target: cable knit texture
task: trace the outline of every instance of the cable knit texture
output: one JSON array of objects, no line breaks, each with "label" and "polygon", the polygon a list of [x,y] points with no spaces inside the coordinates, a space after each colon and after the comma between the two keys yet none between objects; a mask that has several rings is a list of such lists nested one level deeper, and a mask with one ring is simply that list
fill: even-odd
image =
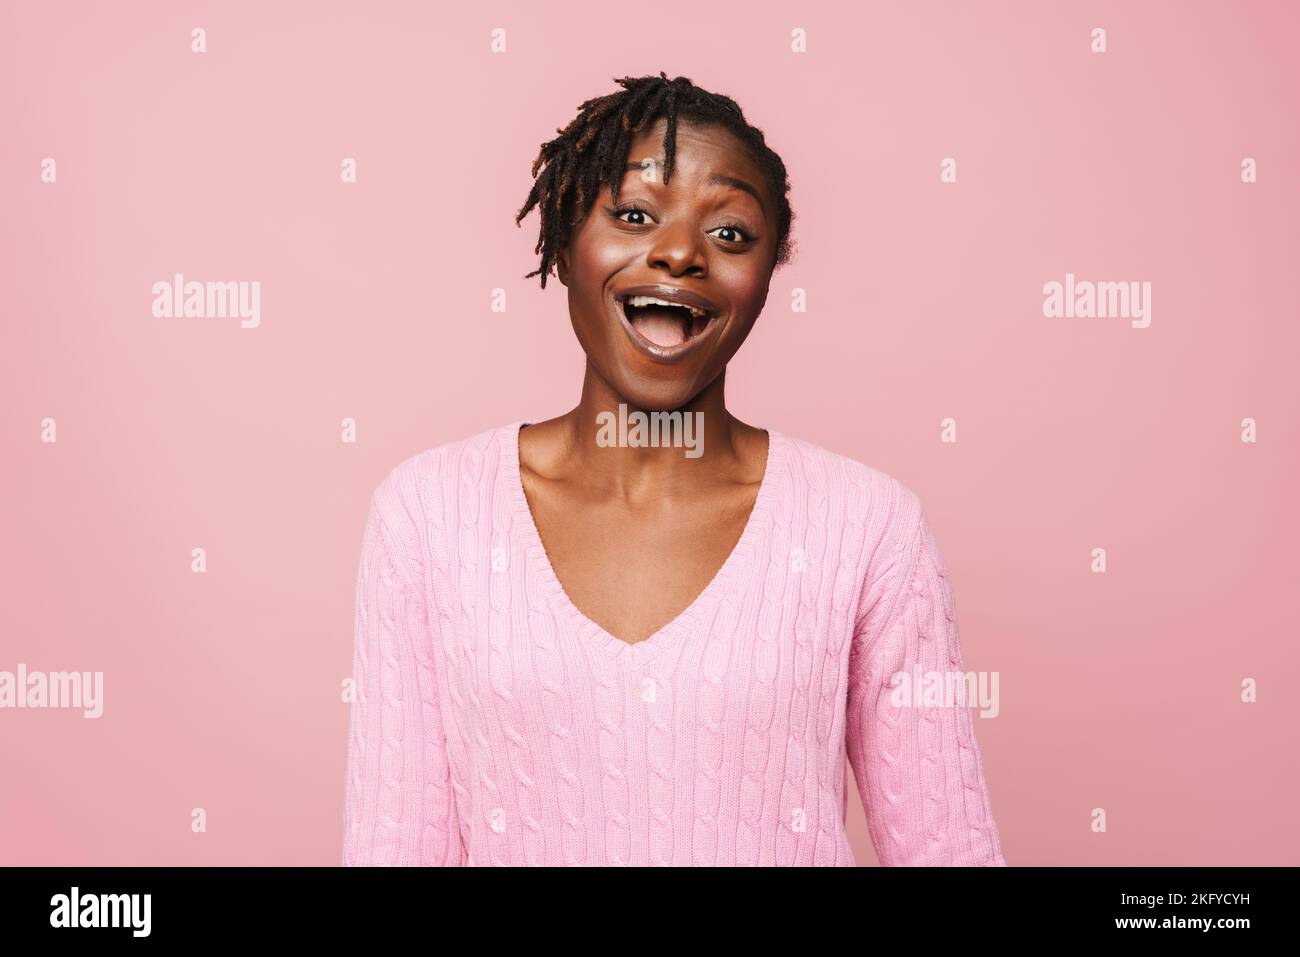
[{"label": "cable knit texture", "polygon": [[354,664],[344,808],[343,864],[415,866],[622,865],[855,865],[844,825],[850,768],[863,798],[871,838],[882,865],[1006,866],[968,707],[894,703],[890,679],[898,672],[964,672],[951,584],[917,495],[890,475],[771,429],[767,467],[752,514],[735,548],[709,585],[685,611],[647,640],[629,645],[586,618],[569,600],[545,553],[520,481],[517,422],[416,454],[390,471],[370,498],[357,579]]}]

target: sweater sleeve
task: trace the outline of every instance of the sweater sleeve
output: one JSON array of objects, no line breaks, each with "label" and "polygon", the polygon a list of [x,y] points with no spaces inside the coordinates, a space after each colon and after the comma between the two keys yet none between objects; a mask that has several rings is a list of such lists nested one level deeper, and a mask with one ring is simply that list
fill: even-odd
[{"label": "sweater sleeve", "polygon": [[399,531],[413,524],[383,485],[371,499],[362,544],[355,600],[353,671],[355,697],[351,704],[345,789],[343,866],[464,866],[466,855],[456,816],[432,648],[438,615],[430,613],[418,575],[412,567],[413,535]]},{"label": "sweater sleeve", "polygon": [[871,838],[882,866],[1006,866],[968,707],[960,702],[896,699],[895,685],[926,688],[924,677],[935,671],[953,677],[964,673],[952,588],[932,531],[918,502],[912,496],[912,531],[899,540],[897,558],[869,584],[875,598],[869,612],[858,619],[851,656],[846,733],[847,752],[863,802]]}]

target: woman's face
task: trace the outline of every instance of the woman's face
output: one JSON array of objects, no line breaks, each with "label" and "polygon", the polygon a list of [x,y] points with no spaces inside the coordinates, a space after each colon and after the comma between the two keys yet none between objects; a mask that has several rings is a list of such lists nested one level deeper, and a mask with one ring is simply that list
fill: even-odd
[{"label": "woman's face", "polygon": [[[678,120],[672,180],[664,185],[662,145],[665,121],[661,118],[632,141],[617,208],[606,185],[557,258],[557,276],[567,288],[572,325],[592,367],[616,394],[635,407],[652,411],[682,408],[713,381],[745,340],[765,302],[774,263],[777,236],[774,201],[760,170],[739,140],[723,129]],[[643,295],[692,307],[657,305],[636,297]]]}]

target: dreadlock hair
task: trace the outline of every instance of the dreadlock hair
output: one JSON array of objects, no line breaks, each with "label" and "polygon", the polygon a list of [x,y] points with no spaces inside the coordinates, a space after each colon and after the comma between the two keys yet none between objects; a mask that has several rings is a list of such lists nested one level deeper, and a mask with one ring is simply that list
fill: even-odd
[{"label": "dreadlock hair", "polygon": [[790,261],[793,246],[789,233],[794,216],[787,196],[790,186],[784,161],[767,146],[763,132],[746,121],[739,105],[731,97],[706,91],[680,75],[670,81],[662,70],[657,76],[613,78],[624,90],[584,101],[569,126],[557,129],[558,137],[543,144],[531,170],[535,181],[527,200],[515,218],[517,226],[534,206],[538,207],[541,223],[535,252],[541,252],[541,266],[523,278],[540,275],[543,290],[557,254],[569,239],[572,228],[583,220],[598,195],[602,184],[608,184],[617,203],[632,138],[658,117],[666,118],[664,184],[669,182],[674,166],[678,118],[727,129],[748,148],[766,178],[770,194],[777,198],[777,246],[772,268]]}]

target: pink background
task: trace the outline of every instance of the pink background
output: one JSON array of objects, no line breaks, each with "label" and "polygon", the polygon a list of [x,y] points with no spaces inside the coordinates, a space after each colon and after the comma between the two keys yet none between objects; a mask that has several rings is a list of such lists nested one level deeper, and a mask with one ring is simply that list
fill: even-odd
[{"label": "pink background", "polygon": [[[616,76],[665,70],[734,96],[790,165],[799,259],[775,275],[767,310],[730,370],[730,406],[743,419],[812,441],[892,473],[921,494],[953,577],[967,668],[1000,673],[1001,715],[976,725],[1010,864],[1298,864],[1297,664],[1296,540],[1298,147],[1295,6],[1284,3],[742,3],[669,7],[529,4],[6,3],[0,16],[0,186],[5,610],[0,669],[104,671],[105,713],[0,710],[0,864],[335,864],[339,862],[354,583],[368,494],[389,469],[414,452],[515,419],[546,419],[575,403],[583,364],[558,282],[543,294],[533,278],[536,214],[515,228],[538,146]],[[261,324],[153,317],[151,285],[178,272],[191,279],[262,282]],[[1152,322],[1044,318],[1042,285],[1066,276],[1152,282]],[[875,862],[855,794],[849,822],[861,863]],[[1242,678],[1258,680],[1259,703],[1240,703]],[[1107,548],[1109,572],[1090,572],[1091,548]],[[358,183],[340,182],[342,158],[357,158]],[[956,418],[958,443],[939,442],[942,418]],[[1089,51],[1094,26],[1107,28],[1108,53]],[[207,548],[207,574],[189,571],[193,547]],[[58,422],[58,444],[39,441],[44,416]],[[208,52],[190,52],[192,27],[207,29]],[[506,29],[507,53],[489,52],[491,28]],[[1245,416],[1258,420],[1258,444],[1239,440]],[[940,183],[940,161],[957,159],[958,182]],[[794,27],[808,30],[808,53],[789,51]],[[342,418],[358,420],[358,443],[340,441]],[[1258,183],[1240,182],[1245,156],[1258,160]],[[42,158],[57,160],[57,184],[40,182]],[[792,289],[807,289],[809,312],[790,311]],[[1092,808],[1106,808],[1108,832],[1090,831]],[[193,807],[207,810],[207,833],[190,832]],[[496,287],[508,291],[507,313],[488,309]]]}]

